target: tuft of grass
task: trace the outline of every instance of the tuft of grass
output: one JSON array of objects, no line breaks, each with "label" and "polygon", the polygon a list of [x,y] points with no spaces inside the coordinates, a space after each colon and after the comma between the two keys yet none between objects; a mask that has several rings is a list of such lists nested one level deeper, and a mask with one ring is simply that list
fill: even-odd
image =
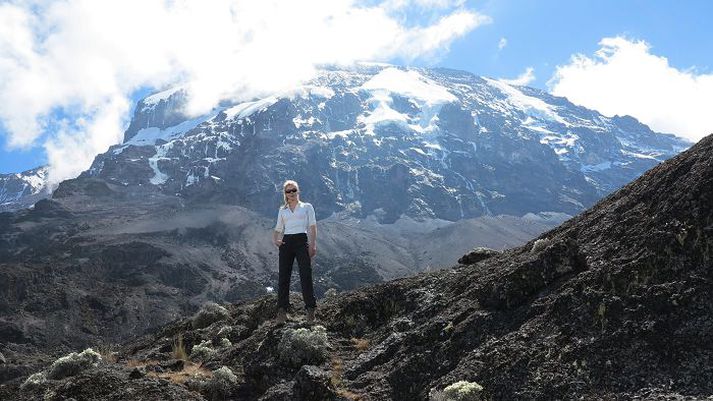
[{"label": "tuft of grass", "polygon": [[348,400],[355,401],[362,401],[362,396],[356,393],[350,391],[344,388],[344,383],[342,377],[344,368],[343,363],[341,359],[335,356],[331,357],[331,373],[330,382],[335,389],[338,395]]},{"label": "tuft of grass", "polygon": [[[188,361],[185,361],[182,371],[171,371],[158,373],[149,369],[145,376],[156,378],[165,379],[177,384],[185,384],[190,378],[205,380],[212,378],[213,374],[211,370],[203,368],[201,363],[196,363]],[[125,366],[132,368],[147,368],[145,367],[160,365],[160,362],[155,360],[128,360]]]},{"label": "tuft of grass", "polygon": [[364,398],[361,397],[363,396],[356,393],[343,389],[339,389],[337,392],[338,395],[351,401],[360,401]]},{"label": "tuft of grass", "polygon": [[184,361],[188,361],[188,355],[186,351],[185,346],[183,339],[182,333],[179,333],[177,340],[174,341],[172,348],[172,354],[175,359],[179,359]]},{"label": "tuft of grass", "polygon": [[447,325],[443,328],[443,332],[447,334],[451,334],[453,332],[454,328],[453,322],[451,321],[449,321]]},{"label": "tuft of grass", "polygon": [[335,389],[339,389],[343,384],[342,378],[343,370],[343,364],[341,359],[337,357],[332,357],[331,362],[332,367],[330,381]]},{"label": "tuft of grass", "polygon": [[370,347],[370,342],[368,339],[358,338],[351,338],[351,340],[356,350],[362,352],[366,350]]},{"label": "tuft of grass", "polygon": [[197,379],[203,381],[210,379],[213,375],[212,370],[205,368],[203,368],[201,363],[194,363],[186,360],[183,370],[176,372],[172,371],[159,373],[151,371],[147,373],[147,376],[152,377],[165,379],[177,384],[183,385],[190,379]]},{"label": "tuft of grass", "polygon": [[102,344],[97,347],[97,351],[100,355],[103,360],[111,363],[115,363],[119,360],[117,354],[114,350],[114,346],[107,344]]}]

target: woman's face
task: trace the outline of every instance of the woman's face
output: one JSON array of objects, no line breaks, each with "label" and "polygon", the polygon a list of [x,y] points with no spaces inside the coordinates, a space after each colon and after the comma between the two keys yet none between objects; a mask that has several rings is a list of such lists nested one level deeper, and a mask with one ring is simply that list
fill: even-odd
[{"label": "woman's face", "polygon": [[290,201],[296,199],[298,199],[298,194],[299,192],[295,186],[291,184],[288,184],[285,188],[285,194],[289,202]]}]

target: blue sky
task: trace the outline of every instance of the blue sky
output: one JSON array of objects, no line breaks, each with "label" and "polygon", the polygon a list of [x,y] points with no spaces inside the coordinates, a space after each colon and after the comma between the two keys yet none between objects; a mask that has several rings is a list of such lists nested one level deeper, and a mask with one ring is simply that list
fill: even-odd
[{"label": "blue sky", "polygon": [[[592,62],[596,61],[595,52],[602,48],[601,39],[620,37],[632,42],[644,41],[649,47],[633,58],[642,63],[642,75],[646,75],[646,63],[656,64],[656,60],[666,59],[673,75],[690,75],[691,88],[675,96],[698,96],[705,102],[711,86],[701,86],[697,83],[713,74],[713,29],[705,17],[713,15],[713,1],[567,1],[537,0],[469,1],[464,3],[457,1],[419,0],[417,6],[402,9],[401,19],[408,25],[421,25],[434,23],[446,13],[465,9],[489,18],[490,22],[471,26],[465,34],[453,37],[442,46],[450,51],[436,51],[437,58],[428,55],[433,49],[419,49],[424,55],[413,60],[411,65],[445,67],[464,70],[489,77],[514,79],[531,67],[534,79],[529,80],[528,85],[565,95],[577,103],[599,110],[606,114],[631,114],[645,122],[649,119],[655,124],[655,115],[668,106],[664,101],[650,105],[633,97],[621,101],[640,104],[637,109],[616,102],[621,96],[610,99],[592,99],[591,89],[571,84],[580,76],[595,79],[621,79],[622,67],[601,68],[597,72],[582,67],[566,70],[557,81],[563,85],[553,86],[551,80],[559,67],[571,64],[572,56],[579,53]],[[8,149],[8,133],[0,121],[0,173],[18,172],[49,162],[43,144],[57,134],[52,128],[37,135],[29,149]],[[139,94],[146,91],[136,89],[156,81],[157,86],[164,86],[167,82],[143,77],[122,86],[126,105],[120,100],[110,105],[116,112],[106,117],[119,124],[119,131],[124,129]],[[75,116],[55,110],[43,119],[49,127],[69,127],[78,132],[83,125],[72,120]],[[84,155],[84,164],[101,148],[116,142],[121,132],[114,132],[111,137],[102,141]],[[401,64],[405,56],[397,51],[389,53],[388,60]],[[656,130],[670,132],[689,127],[663,124]],[[648,74],[651,87],[660,82],[656,77],[669,73],[659,71]],[[681,81],[679,76],[672,78],[661,92],[670,91]],[[102,100],[95,100],[84,108],[93,109],[102,108]],[[428,8],[437,3],[450,3],[449,10]],[[54,156],[71,160],[71,153],[65,149]],[[158,68],[144,74],[151,77],[158,76],[164,71]],[[85,124],[103,126],[100,117]],[[37,93],[43,93],[51,88],[40,88]],[[0,52],[6,51],[0,39]],[[6,32],[0,29],[0,35],[11,35]],[[17,18],[6,13],[4,18]],[[124,34],[118,27],[119,37]]]},{"label": "blue sky", "polygon": [[[604,37],[622,36],[647,41],[651,46],[654,53],[668,58],[672,65],[681,69],[696,68],[701,72],[711,72],[713,65],[713,26],[709,23],[713,13],[713,1],[688,1],[678,2],[657,0],[643,1],[584,0],[580,1],[530,0],[500,0],[468,3],[493,19],[492,23],[478,28],[460,40],[454,41],[449,53],[437,64],[496,78],[510,78],[520,74],[529,66],[533,67],[537,79],[529,85],[545,89],[545,84],[552,76],[556,65],[566,63],[572,55],[578,53],[591,54],[599,48],[598,43]],[[506,38],[508,44],[498,52],[498,44],[501,38]]]}]

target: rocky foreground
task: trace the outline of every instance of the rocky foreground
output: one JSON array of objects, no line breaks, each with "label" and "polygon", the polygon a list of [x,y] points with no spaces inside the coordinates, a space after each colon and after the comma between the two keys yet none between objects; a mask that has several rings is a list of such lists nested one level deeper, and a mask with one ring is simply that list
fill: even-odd
[{"label": "rocky foreground", "polygon": [[[114,350],[86,351],[55,361],[37,362],[35,370],[0,385],[0,400],[147,400],[168,399],[303,400],[450,400],[455,399],[534,400],[579,399],[627,400],[632,399],[695,400],[713,397],[713,297],[713,140],[711,135],[687,151],[657,167],[587,211],[524,246],[501,253],[476,250],[452,268],[380,284],[355,291],[329,294],[320,304],[317,325],[307,325],[297,307],[291,322],[281,327],[274,324],[274,296],[226,306],[208,305],[195,316],[176,322]],[[5,371],[22,362],[21,349],[3,348],[2,367]],[[469,382],[462,399],[443,389],[462,381]]]}]

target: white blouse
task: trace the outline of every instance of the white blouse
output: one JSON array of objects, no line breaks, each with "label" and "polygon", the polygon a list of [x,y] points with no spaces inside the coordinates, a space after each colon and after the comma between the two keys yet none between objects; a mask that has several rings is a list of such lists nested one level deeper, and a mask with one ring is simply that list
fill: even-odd
[{"label": "white blouse", "polygon": [[284,234],[292,234],[307,233],[309,226],[316,225],[316,220],[313,206],[309,203],[299,201],[295,207],[294,211],[290,210],[289,206],[284,206],[279,209],[275,231],[282,232],[284,229]]}]

